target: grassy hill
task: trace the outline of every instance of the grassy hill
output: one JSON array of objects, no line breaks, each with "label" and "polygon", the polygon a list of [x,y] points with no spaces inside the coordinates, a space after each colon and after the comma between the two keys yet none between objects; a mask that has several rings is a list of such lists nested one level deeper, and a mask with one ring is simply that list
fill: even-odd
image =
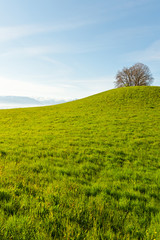
[{"label": "grassy hill", "polygon": [[0,115],[0,239],[5,240],[9,239],[16,240],[40,240],[63,239],[70,240],[139,239],[160,239],[160,87],[131,87],[112,90],[79,100],[54,106],[23,109],[1,110]]}]

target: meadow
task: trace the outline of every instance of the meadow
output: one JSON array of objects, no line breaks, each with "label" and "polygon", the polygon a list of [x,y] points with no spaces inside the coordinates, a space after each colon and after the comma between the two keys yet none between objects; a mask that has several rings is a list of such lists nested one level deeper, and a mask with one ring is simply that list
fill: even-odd
[{"label": "meadow", "polygon": [[62,240],[106,240],[143,239],[147,240],[160,239],[160,87],[129,87],[115,89],[82,99],[67,103],[53,106],[21,109],[0,110],[0,240]]}]

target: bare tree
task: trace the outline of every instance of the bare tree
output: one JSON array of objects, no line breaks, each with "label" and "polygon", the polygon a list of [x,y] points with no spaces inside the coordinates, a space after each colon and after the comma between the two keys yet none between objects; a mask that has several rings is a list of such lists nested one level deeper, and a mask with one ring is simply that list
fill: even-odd
[{"label": "bare tree", "polygon": [[115,87],[120,88],[120,87],[137,86],[149,86],[153,82],[154,78],[153,78],[151,73],[148,67],[148,66],[145,65],[141,63],[136,63],[136,64],[132,66],[129,68],[123,68],[122,71],[118,71],[117,75],[116,76]]}]

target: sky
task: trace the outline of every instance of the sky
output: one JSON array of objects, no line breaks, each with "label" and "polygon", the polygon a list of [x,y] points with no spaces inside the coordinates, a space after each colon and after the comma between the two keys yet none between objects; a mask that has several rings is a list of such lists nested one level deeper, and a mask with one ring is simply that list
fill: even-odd
[{"label": "sky", "polygon": [[0,0],[0,96],[26,96],[35,98],[54,99],[62,99],[69,100],[81,98],[114,88],[114,84],[116,73],[124,67],[128,67],[138,62],[145,64],[149,67],[154,78],[153,85],[160,87],[160,0],[80,0]]}]

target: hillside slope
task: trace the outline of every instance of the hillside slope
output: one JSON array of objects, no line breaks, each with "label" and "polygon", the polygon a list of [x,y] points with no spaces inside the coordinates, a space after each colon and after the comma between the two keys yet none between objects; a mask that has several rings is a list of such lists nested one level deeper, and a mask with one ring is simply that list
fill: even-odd
[{"label": "hillside slope", "polygon": [[35,108],[0,110],[0,239],[50,239],[132,239],[160,239],[160,158],[160,87],[130,87],[110,90],[84,99],[54,106]]}]

